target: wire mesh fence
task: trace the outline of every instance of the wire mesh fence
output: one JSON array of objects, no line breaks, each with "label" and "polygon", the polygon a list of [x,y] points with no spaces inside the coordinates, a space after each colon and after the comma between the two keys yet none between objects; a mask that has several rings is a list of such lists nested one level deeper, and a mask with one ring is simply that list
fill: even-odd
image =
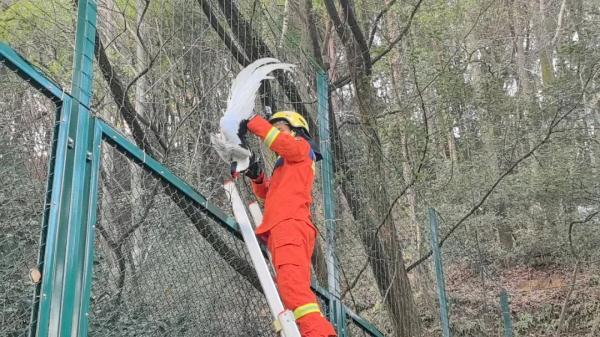
[{"label": "wire mesh fence", "polygon": [[[94,111],[141,147],[202,192],[211,190],[215,182],[226,174],[225,164],[207,165],[203,163],[221,163],[211,147],[208,135],[218,129],[218,120],[225,107],[229,84],[240,68],[261,57],[274,57],[297,65],[294,75],[279,74],[261,89],[256,111],[264,115],[277,110],[293,109],[301,112],[315,120],[316,106],[314,77],[316,73],[315,61],[306,48],[307,36],[300,34],[296,25],[281,26],[285,11],[294,11],[272,3],[255,3],[224,1],[164,1],[119,3],[99,1],[98,31],[101,43],[97,55],[99,70],[95,79]],[[321,285],[326,286],[326,271],[322,239],[314,257],[315,277]],[[315,222],[320,232],[319,238],[324,238],[325,230],[321,220],[320,190],[315,188]],[[267,174],[272,171],[275,158],[267,149],[260,149]],[[289,45],[297,46],[295,53],[287,53],[283,47]],[[252,197],[248,186],[244,186],[243,191],[248,200]],[[250,141],[254,149],[260,148],[259,142]],[[314,122],[311,131],[316,136]]]},{"label": "wire mesh fence", "polygon": [[11,71],[4,63],[0,61],[0,336],[27,336],[29,331],[30,317],[38,299],[35,294],[36,285],[41,277],[38,255],[44,244],[41,233],[43,233],[42,220],[46,207],[46,186],[48,177],[48,168],[52,155],[51,148],[57,108],[55,104]]},{"label": "wire mesh fence", "polygon": [[371,335],[364,330],[365,329],[357,325],[352,321],[348,320],[346,324],[346,329],[345,327],[346,335],[346,336],[351,337],[370,337]]},{"label": "wire mesh fence", "polygon": [[[543,288],[554,308],[527,307],[515,328],[525,334],[529,322],[539,319],[546,323],[560,320],[559,298],[575,284],[572,296],[586,297],[566,312],[593,334],[598,331],[597,276],[597,189],[597,62],[598,54],[597,13],[595,1],[559,2],[536,7],[522,2],[417,2],[355,2],[359,25],[368,33],[367,88],[357,88],[352,80],[364,55],[352,54],[348,37],[338,36],[322,1],[305,1],[310,7],[300,8],[302,1],[148,0],[124,1],[100,0],[92,110],[200,191],[221,195],[218,182],[226,171],[210,147],[207,136],[217,128],[218,118],[224,108],[230,79],[243,67],[258,58],[271,56],[297,64],[296,75],[281,75],[262,88],[257,112],[292,108],[314,118],[314,73],[320,57],[327,58],[328,73],[336,85],[330,87],[337,204],[337,258],[341,264],[338,274],[343,299],[351,308],[396,335],[407,326],[403,309],[427,325],[436,320],[434,284],[430,264],[422,263],[403,274],[404,267],[428,252],[426,208],[434,205],[447,220],[439,230],[445,235],[454,232],[444,251],[451,305],[455,308],[474,299],[460,293],[459,282],[478,280],[480,295],[477,310],[459,313],[468,316],[463,333],[484,333],[482,326],[496,328],[496,293],[500,287],[510,291],[515,305],[532,296],[520,295]],[[2,178],[3,184],[3,229],[21,242],[2,236],[2,247],[39,245],[17,225],[33,197],[21,202],[22,194],[43,192],[43,183],[37,184],[46,171],[36,171],[41,151],[52,128],[10,117],[38,100],[34,91],[22,90],[2,73],[4,113],[2,167],[17,167],[20,171],[8,169]],[[75,0],[25,0],[0,2],[0,37],[68,90],[74,44]],[[158,226],[141,226],[132,232],[107,225],[107,238],[133,248],[136,234],[150,242],[167,231]],[[107,287],[112,298],[125,298],[130,289],[137,261],[132,259]],[[103,215],[102,221],[131,223],[144,217],[132,206],[128,215],[117,207],[117,214]],[[134,191],[135,197],[179,205],[161,184],[153,198],[150,192]],[[101,262],[121,269],[123,264],[98,232],[98,246],[107,251]],[[315,189],[314,220],[324,238],[320,190]],[[321,285],[326,283],[322,253],[315,253],[315,274]],[[20,271],[3,259],[2,277],[11,281]],[[527,275],[522,284],[509,284],[503,268],[518,266],[511,278]],[[123,180],[138,189],[145,180],[141,172]],[[548,259],[564,266],[562,272],[543,269]],[[564,270],[578,264],[573,283]],[[104,192],[102,201],[122,206]],[[414,299],[423,311],[404,306]],[[263,150],[268,172],[273,158]],[[8,290],[2,294],[13,301],[17,293]],[[25,254],[11,254],[6,259],[20,259]],[[157,223],[165,223],[157,216],[147,217]],[[144,227],[156,228],[156,232],[146,234]],[[319,21],[310,32],[310,19]],[[26,106],[14,103],[29,97]],[[543,315],[529,317],[534,308]],[[543,17],[557,17],[550,25]],[[127,276],[119,287],[120,273]],[[468,275],[452,274],[459,269]]]},{"label": "wire mesh fence", "polygon": [[[359,116],[353,113],[352,94],[350,90],[340,89],[331,92],[330,105],[331,148],[335,166],[334,170],[336,206],[338,216],[336,220],[336,244],[335,251],[339,264],[338,275],[342,300],[355,312],[359,314],[379,328],[386,335],[394,335],[392,327],[393,317],[401,317],[402,303],[400,290],[402,278],[399,274],[404,265],[402,250],[405,243],[400,240],[401,236],[393,222],[396,214],[387,214],[390,210],[391,193],[397,187],[402,187],[402,181],[377,174],[373,167],[373,156],[383,156],[382,149],[377,147],[379,141],[361,121]],[[393,161],[385,158],[383,165],[394,165]]]},{"label": "wire mesh fence", "polygon": [[[299,29],[307,14],[292,1],[289,7],[278,2],[192,1],[103,1],[98,1],[98,42],[95,62],[94,93],[91,109],[140,147],[204,194],[215,195],[211,200],[226,209],[227,205],[220,190],[220,179],[226,172],[211,147],[207,136],[218,128],[218,119],[225,106],[230,81],[242,67],[260,57],[274,57],[297,64],[295,75],[277,74],[276,79],[263,87],[256,111],[262,114],[284,109],[295,109],[309,118],[315,136],[315,61],[306,30]],[[191,261],[186,252],[204,258],[198,247],[216,249],[211,240],[223,239],[222,247],[236,253],[219,261],[209,259],[216,266],[233,262],[239,275],[237,254],[245,258],[229,234],[201,232],[216,226],[198,226],[192,218],[204,219],[183,197],[179,197],[113,148],[106,148],[104,152],[96,255],[90,331],[99,334],[147,335],[192,334],[201,324],[194,321],[178,324],[183,318],[215,321],[205,326],[227,329],[234,335],[247,330],[268,331],[261,312],[257,323],[236,322],[231,324],[211,325],[224,320],[206,313],[204,301],[215,302],[215,296],[188,286],[193,280],[178,263]],[[28,22],[26,30],[18,32],[17,26],[0,21],[0,34],[5,34],[9,43],[39,66],[65,88],[69,88],[75,22],[73,1],[18,1],[2,13],[17,23]],[[369,246],[371,234],[361,236],[362,230],[369,226],[354,214],[338,221],[340,243],[337,255],[342,267],[339,274],[345,302],[356,312],[365,313],[379,325],[389,324],[388,313],[379,312],[385,295],[380,293],[370,263],[385,260],[380,246]],[[314,221],[320,232],[314,261],[315,277],[322,286],[326,286],[325,264],[322,251],[325,228],[322,219],[321,191],[315,187]],[[187,269],[203,274],[212,264],[194,264]],[[267,173],[271,171],[274,157],[262,150]],[[347,215],[357,205],[340,202],[338,208]],[[224,272],[223,278],[230,277],[230,284],[238,282],[231,271]],[[223,295],[242,299],[233,290]],[[179,244],[175,238],[180,236],[190,240]],[[174,228],[174,219],[181,220],[181,227]],[[201,236],[193,239],[193,225]],[[214,282],[227,290],[221,279]],[[357,190],[357,199],[366,197]],[[198,303],[185,302],[197,297]]]},{"label": "wire mesh fence", "polygon": [[[242,242],[205,215],[196,204],[181,193],[166,185],[150,172],[144,170],[112,146],[105,145],[102,157],[99,205],[90,318],[90,334],[95,335],[126,336],[213,336],[217,335],[240,336],[272,336],[270,313]],[[227,203],[221,186],[213,186],[214,194],[208,197],[211,203],[223,206]]]},{"label": "wire mesh fence", "polygon": [[[261,57],[276,57],[285,62],[291,62],[297,65],[293,75],[276,74],[276,80],[270,81],[261,89],[256,111],[264,115],[279,110],[294,109],[308,117],[312,133],[316,137],[316,90],[315,75],[318,68],[306,30],[300,28],[307,18],[305,8],[293,8],[297,3],[214,1],[164,1],[119,3],[99,1],[98,32],[102,43],[97,54],[99,70],[96,75],[94,112],[122,131],[138,145],[201,191],[210,190],[215,178],[224,176],[224,166],[215,165],[205,166],[205,162],[220,163],[209,143],[208,134],[218,128],[218,120],[225,107],[229,83],[241,67]],[[345,269],[338,272],[340,284],[350,285],[359,275],[358,260],[361,267],[372,262],[360,239],[360,226],[348,219],[352,224],[340,230],[340,235],[350,243],[339,246]],[[374,278],[369,265],[366,279],[358,277],[363,285],[360,290],[352,289],[356,296],[345,293],[344,301],[359,313],[368,307],[373,311],[370,317],[376,319],[379,325],[388,323],[387,314],[383,314],[373,306],[379,302]],[[314,221],[319,230],[319,238],[313,261],[314,277],[322,287],[327,287],[327,275],[324,255],[326,230],[322,215],[322,194],[317,181],[314,192]],[[260,149],[267,174],[272,171],[275,157],[267,149]],[[243,188],[247,199],[252,198],[248,188]],[[251,144],[254,149],[260,148],[257,142]]]},{"label": "wire mesh fence", "polygon": [[207,135],[218,129],[218,121],[225,108],[230,82],[242,67],[261,57],[277,57],[282,61],[297,64],[294,76],[277,73],[277,80],[267,84],[261,89],[257,112],[263,114],[282,109],[294,109],[313,114],[314,98],[305,94],[313,91],[314,66],[308,61],[304,52],[290,54],[278,49],[278,43],[288,41],[287,34],[282,41],[277,28],[273,26],[275,21],[280,22],[282,7],[278,6],[227,1],[132,1],[126,2],[98,1],[98,30],[99,42],[96,57],[98,68],[96,72],[92,108],[96,114],[134,139],[139,146],[163,162],[178,175],[189,179],[192,184],[201,183],[203,179],[194,179],[198,173],[197,166],[205,160],[207,155],[213,155]]}]

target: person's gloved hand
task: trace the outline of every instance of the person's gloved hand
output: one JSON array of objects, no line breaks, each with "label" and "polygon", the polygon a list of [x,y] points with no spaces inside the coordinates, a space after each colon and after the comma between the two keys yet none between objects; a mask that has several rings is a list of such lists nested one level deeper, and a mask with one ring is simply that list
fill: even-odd
[{"label": "person's gloved hand", "polygon": [[247,177],[256,182],[259,182],[256,180],[262,180],[263,172],[262,166],[259,159],[257,158],[253,155],[250,160],[250,164],[248,168],[244,173]]}]

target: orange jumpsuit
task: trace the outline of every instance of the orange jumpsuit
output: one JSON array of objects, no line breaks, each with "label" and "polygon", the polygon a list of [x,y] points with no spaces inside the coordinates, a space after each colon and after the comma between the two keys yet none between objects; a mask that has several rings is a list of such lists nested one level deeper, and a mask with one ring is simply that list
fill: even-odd
[{"label": "orange jumpsuit", "polygon": [[260,176],[252,182],[253,190],[257,197],[264,200],[264,211],[263,222],[256,230],[256,234],[267,242],[267,246],[271,254],[276,274],[276,283],[285,308],[293,311],[302,336],[307,337],[323,337],[336,336],[333,326],[325,319],[320,311],[315,295],[310,288],[310,279],[311,259],[316,237],[316,230],[310,219],[310,209],[314,176],[315,155],[307,141],[300,137],[295,137],[281,132],[262,117],[256,116],[247,123],[248,130],[264,140],[265,145],[280,156],[270,179]]}]

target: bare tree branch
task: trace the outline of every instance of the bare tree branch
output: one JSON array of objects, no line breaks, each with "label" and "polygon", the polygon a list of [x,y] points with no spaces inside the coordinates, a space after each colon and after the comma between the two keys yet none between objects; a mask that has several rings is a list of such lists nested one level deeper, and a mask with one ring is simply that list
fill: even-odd
[{"label": "bare tree branch", "polygon": [[372,58],[372,63],[374,64],[390,52],[394,48],[396,44],[400,42],[406,34],[410,28],[415,15],[422,4],[423,0],[419,0],[412,10],[407,23],[398,36],[391,42],[387,48],[378,55]]},{"label": "bare tree branch", "polygon": [[[423,0],[419,0],[411,12],[408,22],[397,37],[393,40],[387,48],[378,55],[370,57],[370,66],[374,65],[378,61],[380,60],[392,50],[395,46],[395,45],[401,41],[408,31],[412,23],[412,21],[418,10]],[[346,75],[337,81],[331,86],[330,90],[335,90],[344,86],[350,83],[351,79],[350,75]],[[329,8],[328,4],[332,0],[326,0],[325,3],[330,14],[332,13]],[[333,7],[333,11],[335,11],[335,7]],[[338,36],[340,33],[338,29]]]},{"label": "bare tree branch", "polygon": [[372,64],[370,55],[369,51],[369,47],[362,31],[356,19],[356,17],[352,8],[347,0],[339,0],[348,24],[358,47],[361,55],[363,59],[364,68],[367,74],[371,73]]},{"label": "bare tree branch", "polygon": [[599,214],[600,214],[600,210],[592,213],[585,217],[585,219],[571,222],[569,225],[568,232],[568,237],[569,245],[571,253],[575,258],[578,262],[582,259],[581,258],[574,248],[572,237],[572,232],[574,225],[579,224],[583,224],[589,222]]},{"label": "bare tree branch", "polygon": [[201,6],[204,13],[212,27],[221,39],[225,45],[230,51],[232,55],[241,66],[247,66],[250,62],[247,57],[238,47],[234,42],[230,36],[220,24],[217,18],[212,9],[208,0],[197,0]]},{"label": "bare tree branch", "polygon": [[580,260],[577,260],[573,269],[571,277],[569,289],[562,304],[558,322],[556,326],[555,337],[560,337],[560,332],[566,316],[566,311],[577,280],[577,274],[579,270]]},{"label": "bare tree branch", "polygon": [[375,19],[373,23],[373,26],[370,33],[368,44],[369,48],[371,47],[377,30],[378,28],[379,22],[383,16],[383,15],[387,13],[396,2],[396,0],[390,0],[386,5],[378,14]]},{"label": "bare tree branch", "polygon": [[132,135],[140,147],[147,153],[156,158],[162,158],[161,152],[152,148],[152,140],[148,141],[147,137],[139,120],[137,114],[133,105],[127,97],[123,84],[114,71],[106,53],[104,46],[97,31],[96,36],[96,45],[95,56],[102,74],[110,89],[114,100],[118,107],[118,114],[122,116],[131,129]]}]

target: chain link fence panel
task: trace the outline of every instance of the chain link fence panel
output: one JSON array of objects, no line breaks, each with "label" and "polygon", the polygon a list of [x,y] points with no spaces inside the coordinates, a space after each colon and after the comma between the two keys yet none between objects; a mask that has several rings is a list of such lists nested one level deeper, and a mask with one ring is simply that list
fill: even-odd
[{"label": "chain link fence panel", "polygon": [[[90,335],[97,336],[272,336],[271,316],[243,243],[227,230],[206,216],[195,202],[131,160],[113,146],[106,144],[103,149],[99,186],[100,190],[94,264],[94,277],[90,313]],[[209,201],[223,209],[229,208],[225,193],[220,185],[213,185]]]},{"label": "chain link fence panel", "polygon": [[52,154],[51,150],[57,108],[55,104],[11,71],[4,63],[0,61],[0,336],[20,337],[28,335],[30,318],[38,299],[35,295],[36,284],[41,280],[40,266],[38,266],[38,255],[44,244],[41,234],[46,229],[41,227],[45,209],[48,169]]}]

